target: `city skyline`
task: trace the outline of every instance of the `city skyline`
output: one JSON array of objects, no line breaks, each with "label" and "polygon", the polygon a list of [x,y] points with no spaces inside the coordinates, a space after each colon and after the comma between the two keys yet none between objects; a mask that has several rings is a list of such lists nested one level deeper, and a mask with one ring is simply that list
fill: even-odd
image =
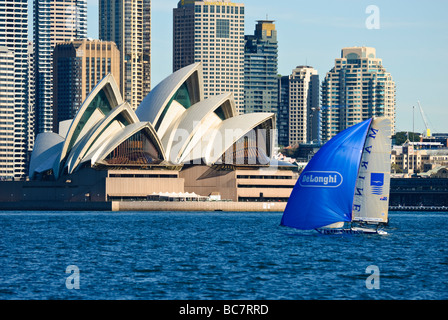
[{"label": "city skyline", "polygon": [[[385,67],[393,76],[397,86],[397,116],[396,127],[397,131],[413,130],[412,106],[415,106],[415,131],[424,132],[424,125],[416,102],[420,100],[433,132],[444,132],[448,131],[444,121],[448,116],[448,103],[443,100],[443,92],[448,86],[448,80],[442,75],[448,67],[445,53],[448,49],[448,22],[445,17],[448,7],[448,2],[430,1],[431,5],[416,1],[369,1],[361,0],[302,2],[283,0],[281,6],[276,2],[264,0],[238,0],[245,4],[245,35],[252,34],[255,21],[267,18],[275,21],[278,37],[279,55],[278,70],[280,74],[287,75],[298,65],[309,65],[318,70],[321,80],[334,65],[334,58],[340,56],[342,47],[361,46],[374,47],[383,61]],[[153,0],[153,29],[152,60],[153,64],[152,83],[156,84],[171,71],[171,31],[172,8],[178,1],[169,1]],[[367,29],[365,23],[370,14],[366,14],[366,8],[373,3],[380,9],[380,29]],[[425,70],[417,70],[413,68],[419,61],[425,65]]]},{"label": "city skyline", "polygon": [[[448,48],[448,22],[445,17],[448,3],[434,0],[429,4],[415,1],[396,1],[392,3],[382,0],[378,0],[373,3],[369,1],[323,1],[308,3],[284,0],[280,7],[277,3],[265,0],[240,0],[245,6],[245,34],[252,34],[255,21],[266,18],[275,20],[279,41],[279,74],[288,75],[296,66],[306,64],[317,69],[321,78],[333,67],[335,57],[339,56],[342,48],[348,46],[367,46],[376,48],[378,55],[382,57],[384,65],[393,76],[397,86],[397,131],[410,131],[414,128],[417,133],[425,130],[417,101],[420,101],[433,132],[443,132],[447,131],[444,121],[448,116],[448,105],[443,99],[443,91],[448,85],[448,80],[442,75],[448,66],[444,53]],[[168,1],[152,0],[152,68],[151,81],[153,87],[172,72],[172,21],[173,9],[177,4],[177,0]],[[98,4],[96,0],[87,0],[88,10],[88,37],[98,38]],[[365,24],[371,15],[366,10],[372,3],[380,12],[379,29],[368,29]],[[414,68],[419,63],[425,66],[421,69]],[[416,111],[413,117],[413,105]]]}]

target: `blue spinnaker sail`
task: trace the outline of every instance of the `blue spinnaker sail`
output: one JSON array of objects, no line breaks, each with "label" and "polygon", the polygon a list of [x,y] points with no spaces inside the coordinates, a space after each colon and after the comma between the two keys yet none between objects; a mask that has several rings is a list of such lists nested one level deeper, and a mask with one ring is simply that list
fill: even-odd
[{"label": "blue spinnaker sail", "polygon": [[281,225],[304,230],[310,230],[322,227],[338,222],[352,221],[352,211],[355,188],[363,147],[372,119],[370,119],[353,126],[341,132],[325,144],[314,156],[303,171],[298,180],[290,196],[281,221]]}]

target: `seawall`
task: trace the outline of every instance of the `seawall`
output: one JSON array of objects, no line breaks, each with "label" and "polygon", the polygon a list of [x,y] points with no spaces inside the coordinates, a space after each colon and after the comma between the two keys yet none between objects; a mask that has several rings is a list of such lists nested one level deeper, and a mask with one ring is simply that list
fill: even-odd
[{"label": "seawall", "polygon": [[167,202],[138,201],[134,202],[112,202],[112,211],[215,211],[238,212],[283,212],[287,202],[225,202],[217,201],[197,202],[193,201],[189,202]]},{"label": "seawall", "polygon": [[43,202],[0,202],[0,211],[116,211],[208,211],[245,212],[283,212],[287,202],[222,202],[218,201],[196,202],[191,201],[185,202],[164,202],[142,201],[132,201],[92,202]]},{"label": "seawall", "polygon": [[[222,202],[218,201],[198,202],[165,202],[143,201],[132,201],[92,202],[0,202],[0,211],[111,211],[115,212],[122,211],[166,211],[170,212],[187,211],[201,211],[208,212],[212,211],[235,212],[283,212],[286,206],[286,202]],[[388,211],[431,211],[448,212],[448,206],[390,206]]]}]

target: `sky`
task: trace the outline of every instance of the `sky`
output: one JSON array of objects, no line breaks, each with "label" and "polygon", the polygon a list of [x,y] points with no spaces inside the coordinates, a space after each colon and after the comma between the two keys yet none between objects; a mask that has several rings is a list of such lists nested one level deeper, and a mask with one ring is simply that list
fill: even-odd
[{"label": "sky", "polygon": [[[268,19],[275,20],[279,45],[279,57],[278,74],[289,75],[296,66],[307,64],[317,69],[321,80],[334,65],[334,59],[339,58],[343,47],[358,46],[374,47],[386,70],[390,72],[397,86],[396,127],[397,131],[411,131],[422,132],[426,129],[417,103],[420,102],[432,132],[448,132],[448,101],[445,96],[448,91],[448,1],[444,0],[305,0],[233,0],[245,4],[245,34],[253,34],[256,20]],[[172,9],[177,6],[178,0],[152,0],[151,81],[153,87],[172,73]],[[88,0],[88,37],[98,38],[98,0]],[[372,20],[372,11],[365,11],[371,5],[376,6],[379,19]],[[366,21],[374,23],[376,28],[367,28]]]}]

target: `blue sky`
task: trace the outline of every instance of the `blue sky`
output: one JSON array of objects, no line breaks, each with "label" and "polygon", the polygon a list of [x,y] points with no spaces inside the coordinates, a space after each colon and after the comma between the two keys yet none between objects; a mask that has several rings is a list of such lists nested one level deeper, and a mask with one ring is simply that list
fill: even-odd
[{"label": "blue sky", "polygon": [[[276,21],[279,43],[279,74],[288,75],[296,65],[308,64],[317,69],[321,78],[333,67],[335,58],[339,57],[342,48],[348,46],[370,46],[376,48],[377,56],[383,59],[383,65],[392,75],[397,85],[397,130],[413,130],[413,106],[415,106],[415,131],[424,132],[424,125],[416,102],[420,101],[433,132],[448,132],[448,101],[446,97],[448,88],[448,1],[442,0],[367,0],[316,0],[312,1],[294,0],[233,0],[245,3],[245,12],[246,34],[252,34],[257,20],[268,18]],[[177,4],[178,0],[152,0],[152,83],[153,87],[172,72],[172,10]],[[88,36],[94,38],[98,38],[98,0],[88,0]],[[378,6],[380,16],[380,29],[367,29],[365,23],[370,14],[366,13],[366,8],[370,5]]]}]

